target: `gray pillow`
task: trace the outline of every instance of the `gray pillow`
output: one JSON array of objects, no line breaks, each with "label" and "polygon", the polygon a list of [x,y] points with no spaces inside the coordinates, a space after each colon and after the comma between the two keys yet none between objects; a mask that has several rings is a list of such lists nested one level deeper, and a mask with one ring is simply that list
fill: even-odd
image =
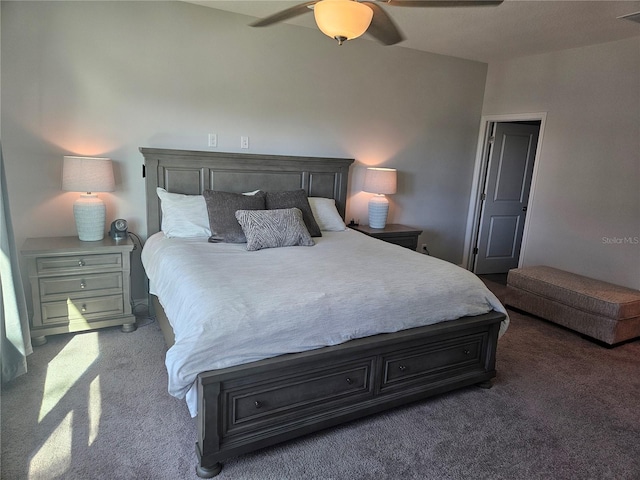
[{"label": "gray pillow", "polygon": [[206,203],[211,233],[210,242],[241,243],[246,243],[246,238],[241,227],[236,218],[235,213],[238,210],[265,210],[265,193],[260,191],[253,195],[244,195],[239,193],[205,190],[203,194]]},{"label": "gray pillow", "polygon": [[316,243],[311,237],[304,223],[301,211],[297,207],[288,209],[261,210],[238,210],[235,215],[247,239],[247,250],[252,251],[268,248],[291,246],[312,246]]},{"label": "gray pillow", "polygon": [[305,190],[301,190],[274,192],[266,192],[266,208],[270,210],[273,209],[280,209],[297,208],[301,210],[304,222],[309,232],[312,237],[318,237],[322,236],[321,231],[313,215]]}]

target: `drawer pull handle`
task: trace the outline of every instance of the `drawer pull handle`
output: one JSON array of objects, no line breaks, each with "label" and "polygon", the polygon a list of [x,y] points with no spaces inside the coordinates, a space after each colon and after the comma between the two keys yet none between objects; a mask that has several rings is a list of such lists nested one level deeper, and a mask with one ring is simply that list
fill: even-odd
[{"label": "drawer pull handle", "polygon": [[80,288],[83,289],[87,288],[86,287],[86,284],[84,280],[82,280],[80,284]]},{"label": "drawer pull handle", "polygon": [[82,313],[85,313],[87,310],[86,304],[83,304],[81,308]]},{"label": "drawer pull handle", "polygon": [[261,407],[263,406],[262,402],[258,401],[255,401],[254,404],[256,408],[257,409],[263,408]]},{"label": "drawer pull handle", "polygon": [[468,349],[466,349],[462,352],[466,355],[469,355],[470,354],[470,350]]},{"label": "drawer pull handle", "polygon": [[346,380],[347,384],[351,385],[352,383],[353,385],[353,380],[351,378],[347,377]]},{"label": "drawer pull handle", "polygon": [[85,263],[83,259],[79,259],[81,260],[78,260],[78,266],[83,267],[85,266]]},{"label": "drawer pull handle", "polygon": [[399,367],[398,367],[401,372],[404,372],[405,371],[407,367],[405,365],[401,364],[400,363]]}]

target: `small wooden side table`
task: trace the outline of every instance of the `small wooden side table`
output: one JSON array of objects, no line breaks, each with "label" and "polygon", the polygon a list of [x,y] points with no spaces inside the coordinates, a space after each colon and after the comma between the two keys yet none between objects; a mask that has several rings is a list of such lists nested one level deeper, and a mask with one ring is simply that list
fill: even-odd
[{"label": "small wooden side table", "polygon": [[32,344],[37,345],[45,343],[48,335],[120,325],[125,333],[136,330],[135,317],[132,313],[130,298],[130,255],[134,245],[130,239],[114,240],[109,237],[93,242],[80,241],[77,237],[52,237],[48,238],[31,238],[26,240],[21,252],[26,261],[32,291],[33,317],[31,324]]}]

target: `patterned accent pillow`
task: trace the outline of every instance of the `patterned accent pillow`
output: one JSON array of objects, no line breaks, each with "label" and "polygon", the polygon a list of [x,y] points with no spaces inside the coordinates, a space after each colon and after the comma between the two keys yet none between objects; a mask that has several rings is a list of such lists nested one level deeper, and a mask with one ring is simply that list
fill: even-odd
[{"label": "patterned accent pillow", "polygon": [[280,209],[297,208],[301,210],[306,227],[312,237],[322,237],[321,231],[313,215],[305,190],[299,188],[299,190],[275,192],[266,192],[266,208],[270,210],[275,209]]},{"label": "patterned accent pillow", "polygon": [[236,218],[235,213],[238,210],[265,210],[265,193],[260,191],[253,195],[246,195],[239,193],[205,190],[203,193],[207,208],[211,233],[210,242],[241,243],[246,243],[246,238],[241,227]]},{"label": "patterned accent pillow", "polygon": [[302,213],[297,207],[288,209],[260,210],[237,210],[235,215],[247,239],[247,250],[252,251],[268,248],[291,246],[312,246],[316,243],[311,237],[304,223]]}]

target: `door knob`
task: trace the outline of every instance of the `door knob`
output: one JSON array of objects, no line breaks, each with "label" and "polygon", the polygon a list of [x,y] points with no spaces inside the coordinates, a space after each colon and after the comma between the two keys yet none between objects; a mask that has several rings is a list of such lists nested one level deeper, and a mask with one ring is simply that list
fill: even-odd
[{"label": "door knob", "polygon": [[522,211],[525,212],[527,211],[527,206],[523,206],[525,207],[522,207]]}]

